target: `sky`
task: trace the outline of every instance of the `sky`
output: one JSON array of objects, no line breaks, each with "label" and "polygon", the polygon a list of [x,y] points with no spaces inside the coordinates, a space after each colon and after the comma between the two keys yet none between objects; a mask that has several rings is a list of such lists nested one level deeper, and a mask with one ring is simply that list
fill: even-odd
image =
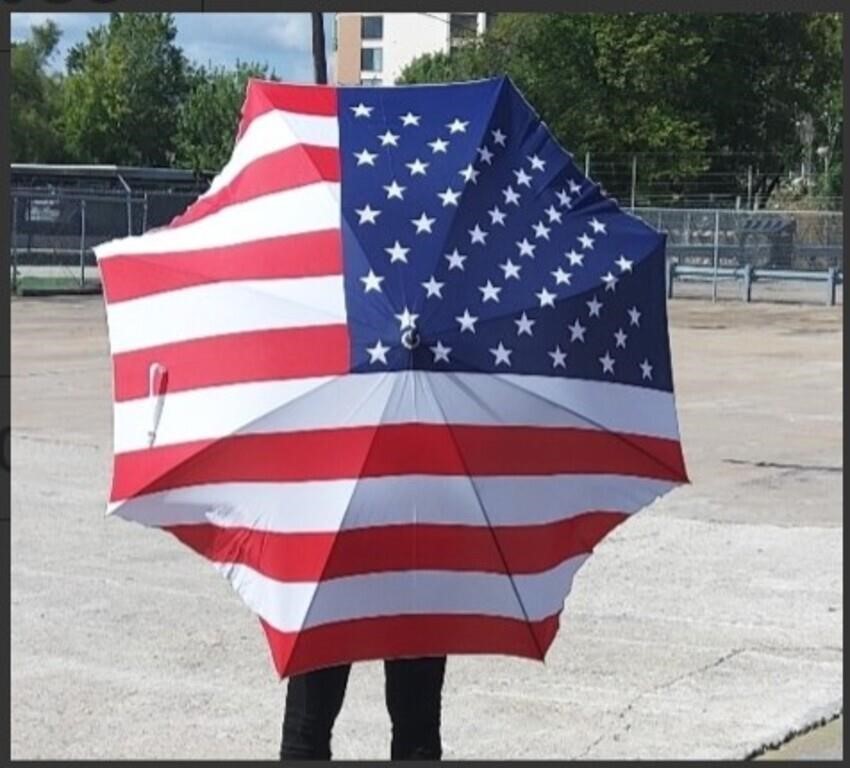
[{"label": "sky", "polygon": [[[310,13],[176,13],[177,41],[189,59],[196,63],[232,66],[237,60],[267,63],[282,80],[299,82],[311,82],[313,78],[311,51],[311,30]],[[16,41],[28,39],[30,27],[42,23],[49,18],[54,20],[63,32],[57,53],[49,63],[54,70],[64,71],[64,60],[69,48],[84,39],[89,29],[107,22],[109,13],[11,13],[11,40]],[[332,37],[332,14],[325,14],[326,42],[330,49]],[[332,67],[332,57],[328,54],[329,66]]]}]

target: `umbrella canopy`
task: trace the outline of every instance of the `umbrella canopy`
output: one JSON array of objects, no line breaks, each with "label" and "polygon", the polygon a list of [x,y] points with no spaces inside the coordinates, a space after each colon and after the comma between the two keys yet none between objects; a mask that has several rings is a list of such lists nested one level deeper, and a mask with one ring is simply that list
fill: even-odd
[{"label": "umbrella canopy", "polygon": [[233,156],[202,197],[166,227],[96,248],[104,286],[114,375],[114,475],[108,511],[124,518],[165,529],[213,563],[260,618],[280,676],[355,660],[464,653],[496,653],[543,659],[555,636],[564,602],[578,570],[605,535],[645,505],[687,480],[679,438],[667,328],[663,235],[622,210],[583,174],[506,77],[462,84],[383,88],[337,88],[250,81]]}]

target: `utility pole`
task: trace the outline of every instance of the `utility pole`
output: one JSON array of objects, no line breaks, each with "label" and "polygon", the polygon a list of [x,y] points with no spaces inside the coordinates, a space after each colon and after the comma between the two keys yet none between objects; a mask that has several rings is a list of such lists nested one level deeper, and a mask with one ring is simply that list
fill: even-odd
[{"label": "utility pole", "polygon": [[317,84],[327,84],[327,66],[325,50],[325,39],[323,21],[323,14],[320,12],[311,12],[312,26],[312,47],[314,67],[314,79]]}]

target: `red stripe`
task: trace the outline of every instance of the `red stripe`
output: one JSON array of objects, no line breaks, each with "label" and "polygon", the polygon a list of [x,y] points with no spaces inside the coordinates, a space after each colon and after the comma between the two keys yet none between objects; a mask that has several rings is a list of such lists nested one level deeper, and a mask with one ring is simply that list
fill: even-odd
[{"label": "red stripe", "polygon": [[340,231],[333,229],[186,252],[117,256],[101,260],[99,265],[107,301],[111,304],[178,289],[230,280],[270,279],[342,274],[342,263]]},{"label": "red stripe", "polygon": [[621,512],[590,512],[578,516],[547,524],[527,526],[478,527],[449,524],[390,525],[323,533],[281,533],[206,524],[173,526],[165,528],[194,551],[215,562],[243,564],[276,581],[316,581],[369,573],[412,570],[442,570],[496,573],[539,573],[555,567],[571,557],[589,553],[607,534],[629,516]]},{"label": "red stripe", "polygon": [[[119,454],[115,458],[112,501],[122,500],[141,494],[194,485],[224,482],[278,482],[388,476],[413,474],[490,476],[611,473],[685,482],[686,478],[680,444],[675,440],[569,428],[400,424],[280,433],[239,435],[216,440],[198,441]],[[232,362],[224,365],[230,371]]]},{"label": "red stripe", "polygon": [[330,86],[302,85],[283,84],[253,79],[249,81],[237,138],[241,136],[253,120],[265,113],[275,109],[304,114],[327,116],[335,116],[337,112],[337,88]]},{"label": "red stripe", "polygon": [[323,181],[340,181],[339,150],[334,148],[304,145],[296,145],[259,158],[248,165],[224,187],[215,193],[200,199],[189,207],[186,212],[172,220],[168,227],[183,226],[218,211],[227,206],[251,200],[261,196]]},{"label": "red stripe", "polygon": [[[122,401],[148,396],[148,370],[153,362],[163,365],[169,373],[168,393],[205,387],[248,382],[340,374],[348,372],[350,347],[347,325],[329,325],[312,327],[246,332],[180,342],[113,355],[113,368],[115,401]],[[180,455],[184,449],[179,446],[176,450]],[[185,450],[197,450],[188,445]]]},{"label": "red stripe", "polygon": [[409,657],[423,657],[460,654],[499,654],[542,660],[555,637],[559,623],[559,615],[529,623],[514,619],[474,615],[443,615],[432,614],[367,618],[322,625],[297,632],[281,632],[260,619],[266,633],[275,667],[281,678],[342,663]]}]

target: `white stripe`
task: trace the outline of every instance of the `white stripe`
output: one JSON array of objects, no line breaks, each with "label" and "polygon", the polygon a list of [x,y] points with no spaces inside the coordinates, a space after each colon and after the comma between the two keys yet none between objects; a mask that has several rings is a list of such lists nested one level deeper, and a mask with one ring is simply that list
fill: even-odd
[{"label": "white stripe", "polygon": [[249,165],[260,158],[300,144],[335,148],[339,146],[339,130],[336,116],[320,116],[274,110],[259,116],[252,121],[234,148],[231,158],[220,173],[215,177],[207,191],[202,198],[212,195],[228,184]]},{"label": "white stripe", "polygon": [[211,523],[224,528],[236,527],[278,533],[330,532],[398,524],[448,524],[478,526],[542,525],[570,518],[593,510],[633,514],[677,486],[673,482],[615,475],[588,475],[449,477],[413,475],[373,478],[301,482],[207,484],[159,492],[110,505],[109,511],[122,518],[155,527]]},{"label": "white stripe", "polygon": [[151,295],[107,305],[111,350],[115,354],[166,344],[232,333],[335,324],[344,324],[346,319],[343,277],[339,274],[331,276],[232,281],[199,285]]},{"label": "white stripe", "polygon": [[391,572],[351,576],[314,583],[283,583],[262,575],[248,566],[232,564],[221,564],[214,566],[223,573],[252,610],[279,631],[290,632],[331,623],[367,617],[436,614],[473,614],[536,621],[560,612],[571,587],[575,574],[589,556],[584,554],[569,559],[549,571],[513,576],[474,572],[414,571]]},{"label": "white stripe", "polygon": [[[166,394],[155,445],[161,446],[234,435],[410,422],[563,427],[598,429],[673,439],[679,438],[673,393],[622,384],[538,376],[400,371],[324,378],[246,383]],[[146,448],[152,406],[147,398],[115,403],[114,452],[122,453]],[[246,322],[253,309],[240,304],[238,312],[247,314],[230,322]],[[111,306],[118,310],[133,301]],[[225,301],[219,311],[229,312]],[[174,334],[183,326],[175,322]],[[141,312],[135,315],[141,321],[144,316]],[[186,314],[187,327],[192,315]]]},{"label": "white stripe", "polygon": [[322,181],[312,184],[266,195],[226,207],[201,219],[181,226],[153,230],[143,235],[114,240],[95,247],[94,251],[98,260],[120,255],[157,254],[226,246],[251,241],[336,228],[340,226],[339,183]]}]

